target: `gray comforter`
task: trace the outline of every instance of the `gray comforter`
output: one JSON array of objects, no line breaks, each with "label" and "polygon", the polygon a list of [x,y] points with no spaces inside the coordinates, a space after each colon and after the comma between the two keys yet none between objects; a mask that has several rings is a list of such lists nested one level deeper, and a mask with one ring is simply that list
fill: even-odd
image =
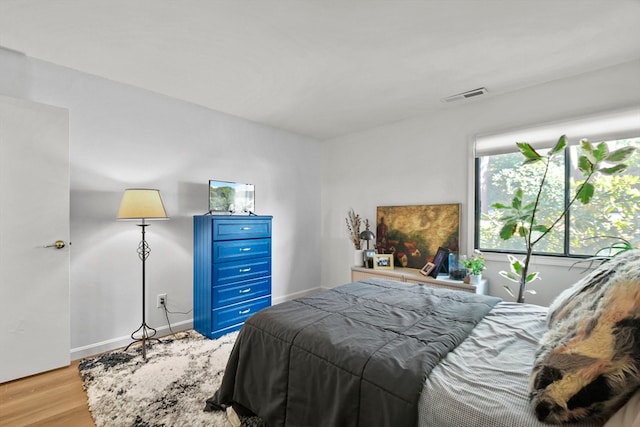
[{"label": "gray comforter", "polygon": [[240,332],[226,369],[221,387],[207,404],[221,406],[237,403],[257,414],[271,427],[282,426],[416,426],[418,417],[418,402],[425,378],[441,359],[463,341],[478,322],[499,302],[498,298],[377,279],[368,279],[265,309],[251,317]]}]

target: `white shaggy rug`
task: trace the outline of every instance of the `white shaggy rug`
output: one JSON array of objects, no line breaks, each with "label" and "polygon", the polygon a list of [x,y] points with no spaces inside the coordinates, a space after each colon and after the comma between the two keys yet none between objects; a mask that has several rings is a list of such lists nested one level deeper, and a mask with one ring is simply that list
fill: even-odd
[{"label": "white shaggy rug", "polygon": [[230,353],[238,332],[226,335],[216,340],[210,340],[193,331],[187,331],[163,338],[147,349],[147,361],[142,360],[140,345],[135,345],[127,352],[120,350],[82,360],[79,366],[80,372],[87,395],[90,409],[97,427],[200,426],[231,427],[224,412],[204,412],[205,401],[213,395],[218,388]]}]

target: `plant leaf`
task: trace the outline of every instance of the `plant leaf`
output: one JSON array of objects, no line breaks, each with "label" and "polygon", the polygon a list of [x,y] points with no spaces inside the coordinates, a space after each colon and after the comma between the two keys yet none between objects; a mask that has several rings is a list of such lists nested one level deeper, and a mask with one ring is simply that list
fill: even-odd
[{"label": "plant leaf", "polygon": [[529,293],[534,295],[538,293],[534,290],[525,290],[526,293]]},{"label": "plant leaf", "polygon": [[503,287],[507,292],[508,293],[509,293],[511,297],[515,298],[515,296],[511,290],[508,286],[504,285]]},{"label": "plant leaf", "polygon": [[502,203],[498,202],[495,203],[490,206],[497,209],[510,209],[511,207]]},{"label": "plant leaf", "polygon": [[503,215],[502,221],[505,223],[518,223],[520,220],[520,216],[519,216],[517,211],[516,211],[509,207],[508,212],[508,213]]},{"label": "plant leaf", "polygon": [[542,160],[542,156],[540,156],[532,146],[528,143],[522,142],[516,143],[516,144],[525,158],[525,163],[538,161]]},{"label": "plant leaf", "polygon": [[637,147],[627,146],[628,147],[623,147],[612,152],[608,154],[604,160],[611,163],[618,163],[622,162],[626,160],[633,154]]},{"label": "plant leaf", "polygon": [[535,226],[531,228],[533,229],[531,230],[540,232],[545,233],[548,231],[549,231],[549,227],[548,227],[544,225],[535,225]]},{"label": "plant leaf", "polygon": [[528,235],[529,231],[527,227],[521,226],[518,230],[518,232],[519,236],[524,238]]},{"label": "plant leaf", "polygon": [[589,202],[593,196],[595,190],[594,185],[588,182],[580,185],[576,195],[577,199],[581,201],[585,205],[589,203]]},{"label": "plant leaf", "polygon": [[578,167],[581,172],[585,175],[586,175],[590,174],[593,170],[594,164],[594,162],[584,155],[583,155],[579,157],[578,162]]},{"label": "plant leaf", "polygon": [[512,201],[512,205],[511,203],[512,208],[519,210],[520,209],[522,205],[523,191],[520,187],[515,192]]},{"label": "plant leaf", "polygon": [[605,175],[615,175],[620,173],[627,169],[628,166],[625,164],[618,164],[612,167],[602,168],[597,171]]},{"label": "plant leaf", "polygon": [[518,276],[516,276],[511,273],[505,271],[501,271],[500,270],[499,275],[507,279],[516,283],[519,283],[520,277]]},{"label": "plant leaf", "polygon": [[591,163],[596,163],[596,160],[593,154],[593,148],[591,144],[585,139],[583,139],[580,141],[583,154]]},{"label": "plant leaf", "polygon": [[517,223],[513,222],[509,222],[505,224],[504,224],[500,231],[500,236],[503,240],[507,240],[511,238],[515,233],[517,228]]},{"label": "plant leaf", "polygon": [[508,258],[509,258],[511,271],[520,277],[522,273],[524,266],[523,262],[514,257],[509,255]]},{"label": "plant leaf", "polygon": [[526,278],[526,283],[529,283],[537,279],[541,279],[539,276],[539,272],[533,272],[535,273],[528,274]]},{"label": "plant leaf", "polygon": [[601,161],[605,159],[609,154],[609,150],[607,144],[604,142],[600,142],[597,146],[595,150],[593,151],[593,155],[596,161],[596,163]]},{"label": "plant leaf", "polygon": [[533,207],[529,207],[529,205],[521,209],[520,214],[520,218],[521,220],[526,222],[530,222],[534,212]]},{"label": "plant leaf", "polygon": [[510,254],[507,255],[508,260],[511,265],[518,264],[522,266],[524,266],[524,262],[516,257]]},{"label": "plant leaf", "polygon": [[566,139],[567,139],[566,135],[562,135],[559,139],[555,146],[552,148],[548,155],[548,157],[550,157],[560,152],[565,148],[567,144]]}]

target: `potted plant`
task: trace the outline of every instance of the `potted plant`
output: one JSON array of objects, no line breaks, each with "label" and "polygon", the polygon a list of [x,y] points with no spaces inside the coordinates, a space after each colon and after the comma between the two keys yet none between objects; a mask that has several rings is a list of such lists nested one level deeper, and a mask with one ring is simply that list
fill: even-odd
[{"label": "potted plant", "polygon": [[485,260],[480,251],[476,250],[471,258],[466,258],[466,256],[461,257],[459,262],[462,266],[466,268],[471,276],[470,279],[470,283],[474,284],[478,284],[481,280],[482,276],[482,271],[486,269]]},{"label": "potted plant", "polygon": [[572,267],[578,265],[586,263],[587,265],[585,270],[593,268],[594,264],[601,264],[625,252],[636,249],[630,241],[621,237],[613,236],[598,236],[598,238],[613,240],[613,243],[610,244],[597,250],[593,256],[579,260],[572,264]]},{"label": "potted plant", "polygon": [[[539,224],[537,215],[541,200],[541,196],[546,183],[551,159],[564,151],[567,144],[566,136],[562,135],[555,146],[545,155],[539,154],[529,143],[515,143],[524,157],[523,166],[536,163],[542,163],[544,171],[536,191],[531,201],[525,199],[525,194],[521,188],[517,189],[510,204],[495,203],[491,206],[502,212],[501,220],[503,224],[500,233],[500,237],[505,240],[517,235],[523,238],[525,242],[525,257],[521,259],[509,254],[510,271],[499,271],[500,275],[518,284],[517,302],[523,303],[525,299],[524,292],[535,293],[531,290],[526,290],[526,285],[539,278],[539,272],[529,272],[529,267],[534,246],[549,234],[552,229],[560,223],[576,200],[586,205],[590,202],[595,190],[592,180],[597,174],[612,175],[622,173],[628,167],[623,162],[633,154],[635,147],[629,146],[610,152],[606,143],[602,142],[594,146],[586,140],[581,140],[581,153],[579,157],[577,166],[584,179],[562,212],[558,214],[557,218],[549,224]],[[504,286],[508,293],[515,297],[509,286]]]}]

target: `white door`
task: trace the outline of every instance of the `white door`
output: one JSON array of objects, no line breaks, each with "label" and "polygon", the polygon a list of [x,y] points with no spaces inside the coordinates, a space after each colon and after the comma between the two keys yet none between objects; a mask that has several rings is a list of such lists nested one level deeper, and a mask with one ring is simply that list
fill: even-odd
[{"label": "white door", "polygon": [[[0,383],[70,364],[69,249],[69,196],[68,110],[7,97],[0,95]],[[58,240],[66,242],[64,248],[44,247]]]}]

